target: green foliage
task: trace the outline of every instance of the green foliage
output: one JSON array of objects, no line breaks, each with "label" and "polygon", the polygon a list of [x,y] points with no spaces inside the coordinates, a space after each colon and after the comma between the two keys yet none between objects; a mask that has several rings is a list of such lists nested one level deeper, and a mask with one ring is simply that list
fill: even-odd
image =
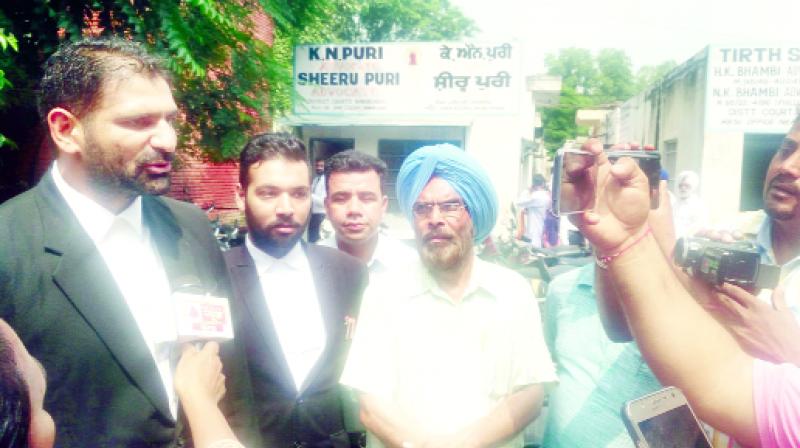
[{"label": "green foliage", "polygon": [[[13,84],[7,79],[4,67],[10,64],[10,58],[8,53],[12,50],[18,52],[18,42],[15,36],[7,32],[5,27],[8,27],[8,20],[0,11],[0,107],[4,106],[7,102],[6,98],[8,89],[13,87]],[[6,146],[15,147],[14,142],[9,139],[0,132],[0,148]]]},{"label": "green foliage", "polygon": [[655,66],[644,66],[639,69],[636,76],[636,89],[637,93],[642,91],[652,86],[661,79],[663,78],[677,66],[676,61],[670,60]]},{"label": "green foliage", "polygon": [[459,9],[450,4],[448,0],[356,0],[349,6],[359,14],[345,17],[346,25],[342,29],[349,33],[341,35],[345,40],[379,42],[400,41],[450,40],[472,35],[477,29],[474,23],[463,15]]},{"label": "green foliage", "polygon": [[[63,40],[75,41],[81,38],[88,19],[95,19],[103,34],[131,37],[146,44],[164,57],[174,77],[176,98],[185,114],[181,135],[183,146],[198,147],[213,160],[235,159],[247,135],[266,126],[270,119],[291,110],[293,47],[299,44],[331,42],[445,39],[455,39],[475,31],[475,25],[447,0],[251,0],[230,1],[196,0],[20,0],[4,3],[0,8],[0,83],[0,113],[9,113],[12,107],[33,109],[35,83],[41,76],[41,65]],[[253,12],[264,12],[274,22],[274,39],[271,45],[254,36]],[[26,147],[39,147],[35,136],[26,143]],[[3,95],[12,82],[15,87],[14,95]],[[26,123],[25,127],[36,129],[36,123]],[[10,56],[6,48],[20,51]]]},{"label": "green foliage", "polygon": [[544,145],[551,155],[569,139],[574,139],[587,133],[588,129],[575,125],[575,117],[577,109],[604,106],[629,99],[665,75],[676,66],[672,60],[654,67],[648,66],[642,67],[634,77],[631,60],[622,49],[602,49],[594,57],[588,49],[574,48],[561,49],[558,54],[549,54],[545,56],[545,64],[549,75],[562,76],[562,89],[558,106],[541,110],[544,126]]}]

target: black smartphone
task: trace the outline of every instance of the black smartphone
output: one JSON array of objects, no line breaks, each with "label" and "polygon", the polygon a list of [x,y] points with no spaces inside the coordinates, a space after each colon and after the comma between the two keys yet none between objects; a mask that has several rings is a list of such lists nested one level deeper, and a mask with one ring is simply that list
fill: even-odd
[{"label": "black smartphone", "polygon": [[622,418],[635,445],[639,448],[711,448],[711,445],[700,423],[680,389],[673,387],[667,387],[651,394],[626,402],[622,409]]}]

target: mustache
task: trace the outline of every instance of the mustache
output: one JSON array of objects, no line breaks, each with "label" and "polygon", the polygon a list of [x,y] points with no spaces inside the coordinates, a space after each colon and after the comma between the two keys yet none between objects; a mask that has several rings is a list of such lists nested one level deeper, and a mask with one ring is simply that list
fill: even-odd
[{"label": "mustache", "polygon": [[795,183],[795,179],[790,176],[783,174],[781,174],[772,179],[769,184],[769,188],[773,188],[776,187],[782,190],[790,192],[793,194],[798,194],[798,189]]},{"label": "mustache", "polygon": [[289,220],[280,220],[273,223],[268,226],[267,225],[267,229],[272,229],[277,227],[288,226],[298,228],[302,225],[300,223],[292,219],[287,219]]},{"label": "mustache", "polygon": [[138,159],[137,162],[141,165],[155,163],[161,163],[172,162],[175,158],[175,153],[171,152],[159,153],[155,152],[153,153],[147,154]]},{"label": "mustache", "polygon": [[426,242],[426,243],[433,239],[438,238],[442,238],[451,239],[455,236],[451,233],[442,231],[432,231],[425,235],[424,234],[423,241]]}]

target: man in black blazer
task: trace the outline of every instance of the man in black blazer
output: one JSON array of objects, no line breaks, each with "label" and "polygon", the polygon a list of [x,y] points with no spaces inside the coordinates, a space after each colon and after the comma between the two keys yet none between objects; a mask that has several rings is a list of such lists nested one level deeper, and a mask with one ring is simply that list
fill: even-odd
[{"label": "man in black blazer", "polygon": [[[48,60],[41,86],[40,110],[55,148],[56,162],[37,186],[0,206],[0,314],[17,332],[31,354],[41,361],[49,378],[45,406],[57,423],[57,446],[116,447],[162,447],[182,445],[187,438],[171,385],[170,351],[175,348],[171,292],[186,280],[217,296],[228,296],[230,289],[223,260],[203,213],[191,205],[155,196],[167,192],[176,143],[173,122],[178,112],[165,74],[159,62],[134,42],[103,38],[65,45]],[[224,406],[241,440],[258,443],[252,419],[252,394],[242,351],[236,344],[226,342],[221,350],[228,380],[228,398]],[[234,301],[231,313],[239,315]],[[123,246],[133,251],[114,251]],[[124,239],[126,246],[113,245]]]},{"label": "man in black blazer", "polygon": [[366,266],[354,258],[330,248],[305,244],[300,239],[308,223],[311,201],[309,168],[303,143],[285,134],[261,134],[252,138],[242,151],[240,166],[240,184],[237,189],[237,203],[246,216],[249,231],[245,244],[225,253],[237,301],[243,301],[249,315],[248,321],[237,329],[246,347],[261,433],[265,446],[286,447],[349,447],[350,443],[344,425],[342,410],[342,390],[338,383],[348,351],[362,292],[367,280]]}]

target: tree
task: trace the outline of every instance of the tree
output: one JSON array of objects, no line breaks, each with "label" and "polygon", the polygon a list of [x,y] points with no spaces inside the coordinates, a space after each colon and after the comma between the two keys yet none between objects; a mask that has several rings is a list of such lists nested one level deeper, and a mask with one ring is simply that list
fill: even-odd
[{"label": "tree", "polygon": [[595,58],[598,75],[594,83],[594,90],[595,102],[599,104],[608,103],[627,100],[636,93],[636,89],[631,60],[623,50],[617,49],[601,49]]},{"label": "tree", "polygon": [[565,141],[585,134],[588,130],[578,127],[575,123],[575,116],[578,109],[608,105],[629,99],[665,75],[676,66],[674,61],[668,61],[654,67],[650,66],[642,67],[634,77],[630,57],[621,49],[601,49],[595,57],[588,49],[569,48],[560,50],[557,54],[549,54],[545,56],[545,64],[549,75],[562,76],[562,88],[559,106],[543,109],[544,135],[545,146],[550,154],[563,145]]},{"label": "tree", "polygon": [[[176,95],[186,114],[183,137],[191,140],[215,160],[235,158],[247,134],[266,120],[289,110],[292,79],[292,52],[294,45],[308,43],[408,39],[453,39],[473,32],[476,26],[446,0],[249,0],[229,1],[197,0],[9,0],[0,7],[0,12],[8,16],[8,27],[20,40],[20,50],[13,58],[9,78],[16,87],[15,101],[6,104],[6,111],[19,107],[31,109],[35,84],[41,73],[40,66],[63,40],[77,40],[83,36],[88,25],[96,34],[128,36],[144,43],[165,57],[175,77]],[[255,34],[254,12],[268,15],[276,26],[273,46]]]},{"label": "tree", "polygon": [[[18,46],[17,41],[14,35],[6,32],[5,30],[8,25],[6,17],[0,13],[0,107],[2,107],[8,102],[8,88],[13,86],[11,82],[6,78],[6,74],[4,67],[10,65],[8,53],[11,51],[18,51]],[[13,142],[0,133],[0,149],[4,146],[14,146]]]},{"label": "tree", "polygon": [[642,91],[653,85],[663,78],[677,66],[676,62],[673,59],[654,66],[644,66],[639,69],[636,76],[636,89],[637,93]]},{"label": "tree", "polygon": [[562,85],[564,89],[569,89],[580,95],[587,95],[593,88],[593,83],[597,75],[597,72],[591,52],[587,49],[573,48],[561,49],[558,54],[547,54],[545,57],[545,65],[549,74],[554,75],[561,76],[562,80]]},{"label": "tree", "polygon": [[356,14],[343,17],[345,23],[340,36],[343,40],[378,42],[401,41],[451,40],[472,35],[477,29],[473,21],[465,17],[458,8],[451,5],[448,0],[359,0],[354,2],[350,6]]}]

